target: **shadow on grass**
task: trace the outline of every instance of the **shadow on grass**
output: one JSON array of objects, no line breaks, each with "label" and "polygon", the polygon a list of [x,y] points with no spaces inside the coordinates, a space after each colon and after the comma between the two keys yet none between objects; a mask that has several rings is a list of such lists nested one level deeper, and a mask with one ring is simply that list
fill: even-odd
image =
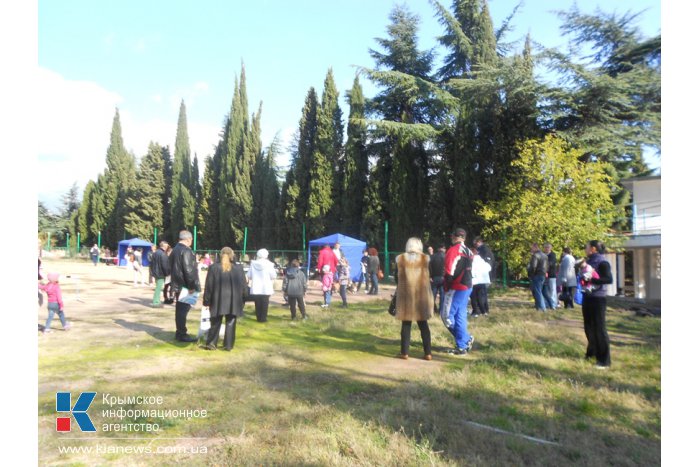
[{"label": "shadow on grass", "polygon": [[193,344],[177,341],[175,339],[175,333],[172,329],[167,331],[160,327],[153,326],[148,324],[127,321],[123,319],[113,319],[114,323],[128,330],[138,332],[143,332],[156,339],[176,347],[182,348],[191,346]]},{"label": "shadow on grass", "polygon": [[152,303],[152,299],[145,298],[127,297],[120,297],[119,300],[127,303],[141,305],[149,308]]}]

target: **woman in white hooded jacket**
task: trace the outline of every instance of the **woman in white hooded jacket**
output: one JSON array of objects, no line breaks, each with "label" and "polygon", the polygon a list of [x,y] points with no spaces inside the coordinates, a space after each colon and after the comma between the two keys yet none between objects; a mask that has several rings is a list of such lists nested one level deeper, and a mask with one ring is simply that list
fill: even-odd
[{"label": "woman in white hooded jacket", "polygon": [[273,263],[268,260],[268,252],[265,248],[258,250],[256,256],[256,260],[251,261],[247,276],[249,281],[250,290],[250,294],[255,304],[256,318],[258,322],[266,322],[268,313],[269,299],[273,292],[273,282],[277,275]]},{"label": "woman in white hooded jacket", "polygon": [[490,275],[491,267],[489,263],[479,256],[477,251],[474,247],[472,250],[473,255],[472,264],[472,282],[473,288],[471,296],[472,310],[471,316],[474,317],[481,315],[489,315],[488,296],[488,286],[490,283]]},{"label": "woman in white hooded jacket", "polygon": [[574,308],[573,298],[576,290],[577,284],[575,269],[575,260],[569,247],[565,247],[562,254],[557,279],[557,285],[562,288],[561,298],[564,303],[564,308]]}]

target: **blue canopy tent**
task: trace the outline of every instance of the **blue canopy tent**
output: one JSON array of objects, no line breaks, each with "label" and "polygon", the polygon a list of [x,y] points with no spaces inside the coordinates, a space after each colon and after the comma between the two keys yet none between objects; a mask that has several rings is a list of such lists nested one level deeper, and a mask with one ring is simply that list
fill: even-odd
[{"label": "blue canopy tent", "polygon": [[142,258],[142,266],[148,266],[149,264],[147,257],[147,253],[150,249],[153,244],[147,241],[137,238],[133,238],[131,239],[123,240],[119,242],[118,247],[118,266],[126,266],[127,262],[124,258],[128,247],[130,246],[134,249],[141,248],[143,253]]},{"label": "blue canopy tent", "polygon": [[309,246],[307,262],[307,277],[311,266],[311,247],[322,247],[327,244],[333,247],[335,243],[339,243],[342,251],[348,261],[350,268],[350,278],[354,283],[362,280],[361,258],[363,254],[363,250],[366,249],[366,242],[338,233],[310,241]]}]

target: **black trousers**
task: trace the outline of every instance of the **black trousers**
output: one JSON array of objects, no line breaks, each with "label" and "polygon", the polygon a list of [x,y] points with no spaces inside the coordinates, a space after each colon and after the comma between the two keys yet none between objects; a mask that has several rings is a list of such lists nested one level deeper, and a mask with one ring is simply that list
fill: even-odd
[{"label": "black trousers", "polygon": [[302,297],[296,297],[288,296],[288,302],[290,306],[291,316],[292,320],[296,318],[296,307],[298,303],[302,317],[306,317],[306,312],[304,298]]},{"label": "black trousers", "polygon": [[472,312],[474,315],[485,314],[489,313],[488,298],[488,291],[487,284],[478,284],[473,286],[472,293],[470,297],[472,305]]},{"label": "black trousers", "polygon": [[[230,350],[235,346],[236,319],[235,315],[231,314],[226,315],[226,320],[224,340],[224,346],[225,350]],[[210,318],[210,324],[211,326],[208,332],[206,343],[208,345],[217,346],[221,326],[224,315],[221,315]]]},{"label": "black trousers", "polygon": [[166,283],[168,284],[164,284],[163,291],[163,299],[164,303],[169,304],[173,303],[174,300],[171,296],[171,283]]},{"label": "black trousers", "polygon": [[576,286],[572,287],[562,287],[562,295],[564,306],[564,308],[574,308],[574,304],[573,300],[576,290]]},{"label": "black trousers", "polygon": [[256,318],[258,322],[266,322],[267,320],[269,301],[270,295],[254,295],[253,298],[255,305]]},{"label": "black trousers", "polygon": [[176,333],[176,337],[183,337],[187,335],[187,325],[186,327],[187,316],[191,308],[191,305],[177,301],[176,304],[175,311]]},{"label": "black trousers", "polygon": [[[416,321],[420,330],[423,347],[425,355],[431,355],[431,333],[427,321]],[[407,355],[409,350],[411,329],[412,325],[412,321],[402,321],[401,336],[401,352],[403,355]]]},{"label": "black trousers", "polygon": [[584,296],[582,308],[584,323],[584,329],[588,342],[586,354],[586,358],[590,358],[595,357],[598,365],[605,366],[611,365],[609,337],[607,332],[605,319],[606,315],[606,297]]}]

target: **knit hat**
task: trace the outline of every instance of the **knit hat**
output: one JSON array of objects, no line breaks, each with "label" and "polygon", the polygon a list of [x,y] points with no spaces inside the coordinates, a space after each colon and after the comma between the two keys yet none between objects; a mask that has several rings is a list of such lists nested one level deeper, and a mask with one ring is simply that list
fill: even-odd
[{"label": "knit hat", "polygon": [[269,255],[269,253],[267,249],[263,248],[263,249],[258,250],[256,256],[260,259],[267,259]]},{"label": "knit hat", "polygon": [[56,272],[50,272],[52,273],[48,273],[47,277],[49,281],[54,282],[58,282],[60,277],[60,274]]}]

